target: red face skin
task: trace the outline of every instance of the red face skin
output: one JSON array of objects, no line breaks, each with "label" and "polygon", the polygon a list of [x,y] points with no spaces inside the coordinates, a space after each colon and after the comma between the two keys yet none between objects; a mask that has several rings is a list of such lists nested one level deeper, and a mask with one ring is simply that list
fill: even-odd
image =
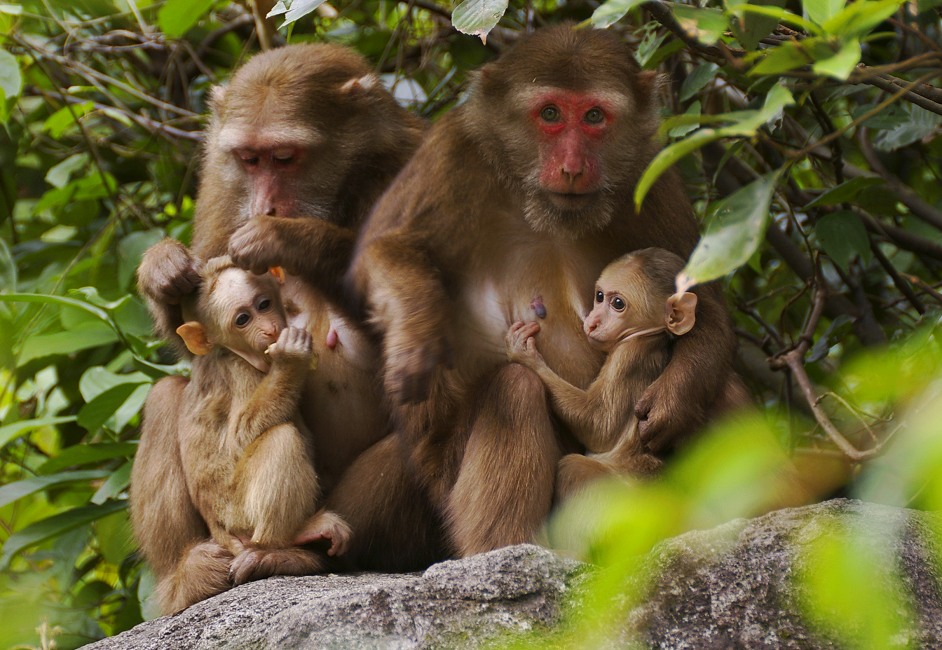
[{"label": "red face skin", "polygon": [[242,147],[233,152],[249,179],[251,215],[280,216],[295,216],[297,209],[296,197],[291,194],[291,188],[298,187],[298,183],[293,182],[293,177],[300,173],[304,151],[300,148],[292,146],[260,146],[256,147]]},{"label": "red face skin", "polygon": [[540,185],[544,190],[562,200],[577,199],[582,195],[593,194],[600,189],[602,174],[600,167],[600,150],[612,125],[614,112],[609,102],[596,95],[555,89],[536,98],[529,113],[538,130],[541,167],[539,179]]}]

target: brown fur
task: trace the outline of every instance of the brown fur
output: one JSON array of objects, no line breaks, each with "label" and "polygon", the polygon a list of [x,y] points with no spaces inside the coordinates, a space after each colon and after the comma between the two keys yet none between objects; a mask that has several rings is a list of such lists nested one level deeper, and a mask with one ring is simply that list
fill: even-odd
[{"label": "brown fur", "polygon": [[[688,336],[694,328],[710,327],[703,319],[695,316],[696,303],[675,306],[675,278],[685,265],[681,258],[663,249],[647,248],[617,259],[605,268],[596,286],[596,303],[583,326],[595,345],[608,354],[598,375],[585,390],[572,385],[552,370],[537,349],[539,340],[539,324],[518,322],[513,325],[507,335],[508,358],[525,365],[539,376],[549,392],[554,411],[587,450],[587,455],[571,454],[564,456],[559,465],[556,488],[557,498],[566,498],[593,480],[611,474],[653,475],[663,463],[648,450],[640,437],[634,407],[645,391],[662,373],[671,359],[672,335]],[[726,384],[725,394],[729,399],[720,399],[709,411],[711,419],[749,404],[749,399],[737,392],[743,384],[731,369],[727,379],[716,378],[717,383]],[[610,305],[615,297],[625,306],[619,312]],[[671,320],[671,316],[682,316],[684,320]],[[641,335],[626,338],[632,331]]]},{"label": "brown fur", "polygon": [[[200,285],[198,260],[226,253],[234,233],[243,225],[235,251],[238,263],[260,269],[279,264],[291,272],[283,291],[289,322],[310,332],[319,362],[317,370],[308,374],[303,390],[302,416],[310,426],[317,475],[325,492],[333,486],[357,456],[387,432],[387,414],[376,384],[378,354],[357,323],[345,316],[339,300],[339,277],[348,265],[357,232],[370,207],[414,151],[422,134],[422,122],[401,108],[371,76],[370,66],[358,55],[338,45],[289,45],[255,57],[236,73],[227,88],[214,90],[195,219],[192,253],[180,243],[166,239],[148,250],[138,271],[138,285],[154,317],[157,332],[187,354],[174,330],[183,322],[180,302]],[[175,418],[170,417],[182,402],[185,380],[173,378],[160,381],[149,396],[132,479],[131,501],[134,530],[144,556],[161,580],[188,573],[194,564],[207,567],[211,585],[216,562],[201,562],[206,553],[196,553],[186,572],[175,569],[191,555],[185,551],[208,536],[184,487]],[[305,154],[270,188],[274,214],[255,215],[251,210],[262,200],[255,179],[220,140],[226,130],[267,154],[286,144]],[[170,591],[206,593],[213,590],[183,583]],[[272,254],[278,261],[251,259],[253,254]],[[293,143],[293,134],[305,137]]]},{"label": "brown fur", "polygon": [[[634,214],[630,198],[638,177],[657,150],[653,75],[638,72],[630,51],[612,33],[564,26],[526,36],[514,49],[479,73],[467,102],[442,118],[376,207],[358,245],[349,278],[384,340],[385,386],[393,402],[396,431],[410,467],[446,524],[452,549],[461,556],[528,539],[550,508],[563,431],[553,423],[539,378],[525,368],[507,364],[503,338],[511,322],[533,318],[533,305],[540,301],[547,312],[541,323],[546,363],[570,383],[585,387],[601,367],[602,355],[588,347],[581,325],[596,277],[607,263],[636,248],[658,245],[687,257],[698,239],[697,227],[677,175],[668,173],[654,186],[640,214]],[[735,343],[720,295],[710,287],[703,289],[706,327],[678,342],[672,362],[640,398],[642,434],[654,450],[668,446],[675,437],[698,428],[718,389],[701,378],[727,374]],[[604,138],[585,145],[601,172],[597,194],[554,198],[542,192],[537,178],[554,173],[543,158],[544,142],[523,102],[545,87],[608,96],[618,108]],[[559,204],[583,206],[570,212],[549,206]]]}]

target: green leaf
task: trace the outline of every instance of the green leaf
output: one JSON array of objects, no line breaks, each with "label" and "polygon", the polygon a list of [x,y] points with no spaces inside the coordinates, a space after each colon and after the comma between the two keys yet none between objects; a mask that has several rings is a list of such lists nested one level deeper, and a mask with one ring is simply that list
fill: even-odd
[{"label": "green leaf", "polygon": [[668,135],[673,138],[683,137],[684,136],[700,127],[701,104],[698,100],[692,103],[684,115],[688,117],[693,118],[690,123],[679,124],[668,131]]},{"label": "green leaf", "polygon": [[54,538],[106,516],[127,508],[127,501],[114,501],[99,505],[93,505],[76,508],[53,516],[34,523],[21,530],[14,533],[7,539],[3,546],[3,551],[0,557],[0,570],[5,570],[14,556],[21,551]]},{"label": "green leaf", "polygon": [[815,231],[823,249],[834,262],[846,272],[853,258],[859,255],[864,262],[868,262],[872,254],[869,237],[864,225],[856,214],[847,210],[826,215],[815,223]]},{"label": "green leaf", "polygon": [[54,355],[69,354],[118,342],[119,338],[113,329],[101,323],[92,321],[87,321],[70,330],[30,337],[24,342],[18,361],[18,366],[21,367],[30,361]]},{"label": "green leaf", "polygon": [[894,128],[883,131],[874,139],[874,146],[881,151],[894,151],[908,145],[931,136],[935,136],[942,122],[942,116],[936,114],[915,105],[907,105],[905,109],[906,117],[898,124]]},{"label": "green leaf", "polygon": [[764,50],[769,53],[760,60],[758,64],[749,71],[749,75],[773,75],[801,67],[810,63],[808,55],[799,42],[787,42],[773,49]]},{"label": "green leaf", "polygon": [[285,15],[285,21],[278,27],[281,29],[290,24],[293,23],[315,11],[326,0],[290,0],[290,2],[278,2],[268,15],[269,17],[280,15]]},{"label": "green leaf", "polygon": [[455,29],[462,33],[479,37],[485,43],[487,35],[497,24],[506,11],[508,4],[508,0],[463,0],[452,12],[452,22]]},{"label": "green leaf", "polygon": [[207,14],[213,5],[215,0],[167,0],[158,13],[158,25],[168,38],[180,38],[195,25],[202,18]]},{"label": "green leaf", "polygon": [[[140,384],[124,383],[107,390],[83,406],[78,413],[77,423],[91,433],[95,433],[113,417],[131,396],[139,388]],[[113,431],[119,431],[127,421],[122,422],[110,427]]]},{"label": "green leaf", "polygon": [[93,481],[108,477],[112,473],[107,470],[84,470],[59,473],[47,476],[36,476],[4,485],[0,489],[0,508],[5,506],[19,499],[50,487],[72,483]]},{"label": "green leaf", "polygon": [[55,473],[70,467],[85,465],[118,458],[128,459],[133,457],[137,448],[137,442],[121,442],[119,443],[95,443],[91,444],[83,443],[64,449],[55,457],[50,459],[38,468],[37,473],[47,475]]},{"label": "green leaf", "polygon": [[802,3],[806,16],[819,25],[823,25],[828,20],[839,13],[845,6],[846,0],[803,0]]},{"label": "green leaf", "polygon": [[[67,158],[58,164],[50,168],[45,177],[46,181],[55,188],[63,188],[68,184],[73,173],[89,166],[89,153],[78,153]],[[56,140],[61,136],[54,136]]]},{"label": "green leaf", "polygon": [[18,62],[15,56],[6,50],[0,49],[0,89],[2,89],[6,98],[13,98],[19,96],[22,88],[22,79]]},{"label": "green leaf", "polygon": [[118,288],[123,289],[128,288],[144,253],[148,248],[162,239],[164,235],[160,229],[150,229],[152,230],[134,232],[122,239],[118,246]]},{"label": "green leaf", "polygon": [[851,39],[844,42],[838,52],[832,57],[815,62],[812,67],[813,71],[819,74],[833,77],[840,80],[846,80],[854,70],[859,62],[861,57],[861,49],[858,39]]},{"label": "green leaf", "polygon": [[706,63],[700,65],[692,71],[690,75],[685,79],[679,94],[680,101],[686,101],[694,96],[712,80],[714,79],[719,68],[718,64],[712,63]]},{"label": "green leaf", "polygon": [[[736,20],[731,20],[730,25],[733,32],[744,48],[751,51],[756,49],[761,39],[770,34],[779,24],[779,20],[775,17],[743,12]],[[783,8],[786,0],[751,0],[754,5]],[[746,0],[726,0],[725,4],[728,9],[746,4]]]},{"label": "green leaf", "polygon": [[76,421],[76,416],[60,416],[58,417],[49,417],[19,421],[0,427],[0,448],[17,438],[38,429],[45,427],[65,423]]},{"label": "green leaf", "polygon": [[105,481],[91,498],[92,504],[102,504],[111,499],[118,496],[129,484],[133,462],[129,461],[112,473],[109,478]]},{"label": "green leaf", "polygon": [[21,5],[11,4],[0,4],[0,12],[9,15],[21,15],[23,11],[23,7]]},{"label": "green leaf", "polygon": [[883,0],[881,1],[859,1],[851,3],[842,11],[821,24],[826,33],[847,38],[865,36],[881,23],[894,14],[906,0]]},{"label": "green leaf", "polygon": [[591,17],[589,22],[595,27],[600,28],[607,28],[622,18],[632,9],[643,3],[646,0],[608,0],[596,8]]},{"label": "green leaf", "polygon": [[678,291],[684,291],[696,284],[704,283],[722,276],[738,268],[747,262],[763,239],[769,218],[769,208],[780,171],[766,175],[722,200],[716,203],[714,216],[701,240],[693,252],[685,268],[678,277]]},{"label": "green leaf", "polygon": [[688,35],[705,44],[713,44],[723,36],[728,26],[727,16],[720,9],[703,9],[686,5],[674,4],[671,9],[676,20]]},{"label": "green leaf", "polygon": [[110,389],[123,384],[131,384],[138,385],[151,382],[149,376],[141,372],[136,372],[128,374],[116,374],[101,366],[94,366],[84,372],[79,381],[79,390],[84,400],[88,403]]},{"label": "green leaf", "polygon": [[0,239],[0,292],[15,292],[17,284],[17,268],[10,250],[8,246],[4,240]]},{"label": "green leaf", "polygon": [[837,185],[833,188],[828,190],[807,204],[806,208],[821,206],[837,205],[843,203],[852,201],[859,193],[868,188],[883,184],[883,180],[875,177],[858,177]]},{"label": "green leaf", "polygon": [[[61,108],[48,117],[43,123],[43,130],[55,139],[60,139],[71,129],[77,126],[77,120],[94,110],[94,103],[90,101],[77,104],[75,104]],[[62,185],[54,184],[55,187],[62,187]],[[84,155],[87,160],[87,154],[75,154],[78,155]]]}]

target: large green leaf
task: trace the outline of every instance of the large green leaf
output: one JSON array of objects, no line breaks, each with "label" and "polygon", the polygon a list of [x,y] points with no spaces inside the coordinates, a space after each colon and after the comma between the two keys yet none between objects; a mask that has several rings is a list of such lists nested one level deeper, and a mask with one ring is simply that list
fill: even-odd
[{"label": "large green leaf", "polygon": [[110,344],[116,343],[119,339],[114,330],[104,324],[92,321],[87,321],[70,330],[30,337],[24,344],[19,359],[19,365],[21,366],[32,360],[54,355],[71,354],[79,351]]},{"label": "large green leaf", "polygon": [[[756,50],[760,40],[770,34],[779,23],[778,18],[757,14],[744,12],[730,23],[733,33],[746,50]],[[770,6],[781,8],[785,6],[785,0],[752,0],[753,5]],[[725,0],[726,9],[733,9],[748,2],[747,0]]]},{"label": "large green leaf", "polygon": [[852,201],[858,194],[867,188],[883,184],[883,180],[875,177],[858,177],[837,185],[833,188],[828,190],[807,204],[806,208],[821,206],[837,205],[843,203]]},{"label": "large green leaf", "polygon": [[195,25],[202,18],[206,15],[214,4],[215,0],[167,0],[158,13],[158,23],[160,28],[168,38],[180,38]]},{"label": "large green leaf", "polygon": [[847,38],[860,37],[866,35],[881,23],[894,14],[906,0],[888,0],[874,1],[859,1],[851,3],[841,12],[831,17],[821,24],[823,28],[828,34],[837,35]]},{"label": "large green leaf", "polygon": [[57,417],[49,417],[19,421],[0,427],[0,449],[14,439],[40,428],[75,421],[76,416],[61,416]]},{"label": "large green leaf", "polygon": [[[78,413],[78,424],[91,433],[95,433],[110,420],[114,419],[109,428],[115,431],[119,432],[139,409],[149,389],[149,383],[145,385],[143,391],[139,391],[141,384],[125,383],[116,386],[105,391],[83,406]],[[130,408],[122,408],[136,392],[138,398],[133,400]]]},{"label": "large green leaf", "polygon": [[112,472],[105,470],[83,470],[79,471],[64,472],[46,476],[36,476],[4,485],[0,489],[0,508],[5,506],[19,499],[50,487],[72,483],[93,481],[108,477]]},{"label": "large green leaf", "polygon": [[88,524],[96,520],[127,508],[127,501],[112,501],[104,504],[86,506],[73,509],[36,522],[19,531],[12,534],[3,545],[3,551],[0,557],[0,570],[5,570],[14,556],[23,550],[57,537],[67,532]]},{"label": "large green leaf", "polygon": [[80,444],[64,449],[56,456],[50,459],[38,468],[37,473],[44,475],[52,474],[73,466],[80,466],[118,458],[132,458],[137,450],[137,442],[121,442],[119,443],[110,443]]},{"label": "large green leaf", "polygon": [[808,55],[799,42],[787,42],[773,49],[765,50],[766,54],[755,67],[749,71],[749,75],[774,75],[807,65],[810,61]]},{"label": "large green leaf", "polygon": [[672,10],[674,17],[687,34],[695,38],[703,44],[713,44],[723,36],[728,27],[728,18],[721,10],[712,8],[701,8],[680,4],[672,4]]},{"label": "large green leaf", "polygon": [[678,291],[684,291],[695,285],[718,278],[738,268],[747,262],[763,239],[769,218],[769,207],[780,172],[773,172],[744,187],[717,203],[713,219],[684,269],[678,277]]},{"label": "large green leaf", "polygon": [[596,8],[591,17],[590,22],[594,27],[601,28],[607,28],[622,18],[632,9],[643,3],[646,0],[608,0]]},{"label": "large green leaf", "polygon": [[0,49],[0,87],[8,99],[19,96],[22,87],[22,79],[18,62],[15,56],[6,50]]},{"label": "large green leaf", "polygon": [[826,215],[815,223],[815,231],[823,249],[836,264],[846,271],[851,261],[859,255],[864,262],[868,262],[871,256],[870,241],[865,227],[857,215],[847,210]]},{"label": "large green leaf", "polygon": [[0,292],[8,291],[13,293],[16,289],[17,281],[17,268],[10,250],[8,246],[4,240],[0,239]]},{"label": "large green leaf", "polygon": [[819,74],[833,77],[840,80],[846,80],[855,69],[861,58],[861,50],[859,42],[855,37],[844,42],[838,52],[828,58],[816,61],[812,66],[812,70]]},{"label": "large green leaf", "polygon": [[805,12],[809,19],[820,25],[824,25],[826,21],[839,13],[844,7],[846,0],[803,0],[802,4]]},{"label": "large green leaf", "polygon": [[463,33],[479,37],[485,43],[487,35],[497,24],[506,11],[508,4],[508,0],[463,0],[454,10],[452,14],[452,21],[456,30]]},{"label": "large green leaf", "polygon": [[884,151],[894,151],[925,138],[935,137],[942,126],[942,116],[914,105],[907,105],[904,110],[906,115],[898,122],[894,128],[882,131],[875,139],[874,143],[877,149]]}]

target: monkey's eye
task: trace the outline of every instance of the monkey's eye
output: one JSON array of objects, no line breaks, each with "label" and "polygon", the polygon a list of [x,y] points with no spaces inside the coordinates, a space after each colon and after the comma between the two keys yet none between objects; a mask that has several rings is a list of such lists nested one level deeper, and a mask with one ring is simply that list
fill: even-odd
[{"label": "monkey's eye", "polygon": [[555,106],[549,105],[540,110],[540,118],[546,122],[558,122],[561,118],[561,111]]},{"label": "monkey's eye", "polygon": [[246,312],[240,312],[235,319],[235,325],[239,328],[243,328],[248,325],[251,319],[251,315]]},{"label": "monkey's eye", "polygon": [[595,297],[596,302],[599,303],[603,302],[604,298],[604,294],[601,290],[597,290]]},{"label": "monkey's eye", "polygon": [[239,151],[235,154],[242,164],[252,167],[256,166],[259,162],[259,157],[252,152],[248,151]]},{"label": "monkey's eye", "polygon": [[294,151],[288,147],[283,149],[276,149],[272,152],[272,156],[274,160],[278,163],[287,164],[293,161],[294,155]]},{"label": "monkey's eye", "polygon": [[611,303],[612,308],[621,313],[627,306],[626,302],[620,296],[616,296],[612,298]]},{"label": "monkey's eye", "polygon": [[602,110],[598,108],[591,108],[584,116],[584,121],[589,124],[594,124],[592,125],[601,124],[604,120],[604,114]]},{"label": "monkey's eye", "polygon": [[258,302],[256,307],[259,312],[263,312],[268,311],[271,307],[271,300],[266,297],[262,297]]}]

